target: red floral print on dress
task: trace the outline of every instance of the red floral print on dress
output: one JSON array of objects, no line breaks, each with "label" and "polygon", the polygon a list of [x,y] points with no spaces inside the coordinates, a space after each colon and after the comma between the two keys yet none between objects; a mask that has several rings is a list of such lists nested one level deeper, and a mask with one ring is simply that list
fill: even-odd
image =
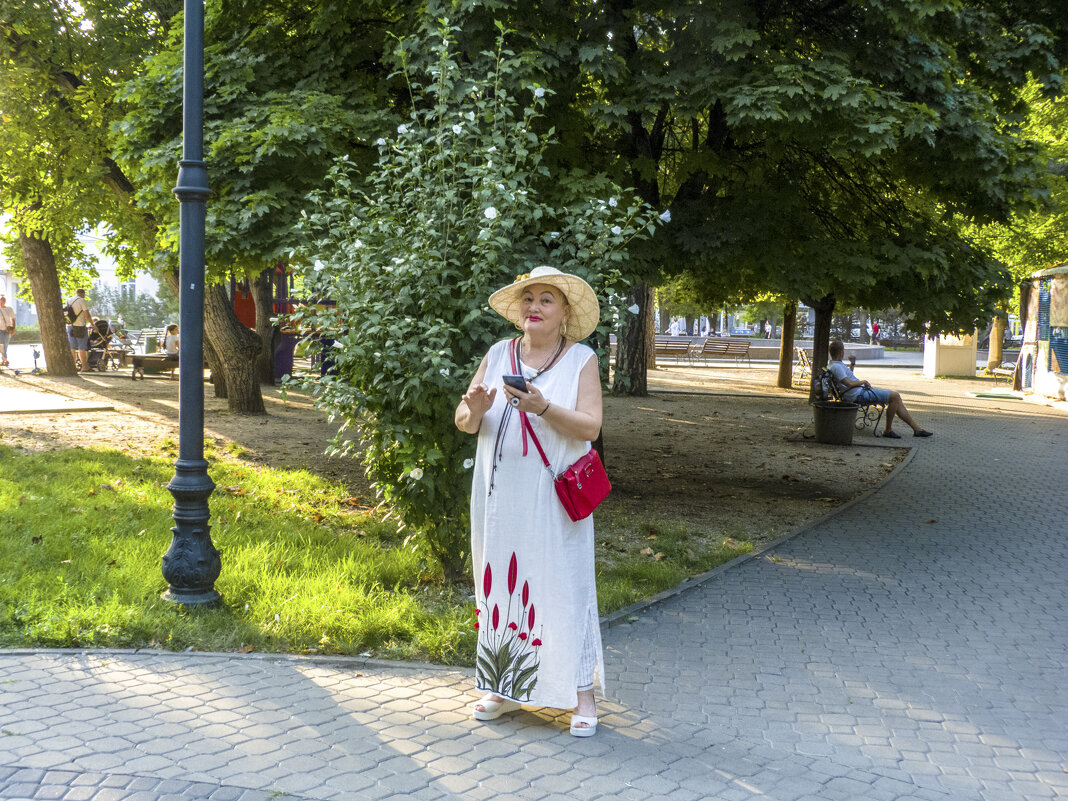
[{"label": "red floral print on dress", "polygon": [[[516,594],[520,573],[517,555],[513,552],[508,562],[506,587],[507,591],[507,604],[502,617],[502,598],[497,602],[491,602],[493,584],[491,563],[487,562],[482,575],[482,598],[476,611],[475,629],[479,632],[476,659],[476,683],[479,688],[516,700],[528,700],[537,682],[540,663],[538,650],[542,644],[541,638],[533,637],[533,628],[536,617],[528,581],[523,581],[520,593]],[[479,627],[479,619],[484,610],[489,619],[492,630]]]}]

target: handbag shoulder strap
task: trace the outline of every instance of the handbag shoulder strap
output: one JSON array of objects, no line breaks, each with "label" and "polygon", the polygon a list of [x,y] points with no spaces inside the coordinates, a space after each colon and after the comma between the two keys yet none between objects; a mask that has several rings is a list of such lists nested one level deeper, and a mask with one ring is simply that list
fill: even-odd
[{"label": "handbag shoulder strap", "polygon": [[[520,411],[519,413],[522,427],[525,433],[529,435],[539,453],[546,468],[555,480],[556,475],[537,437],[529,420],[527,413]],[[519,374],[516,353],[516,349],[519,338],[513,339],[510,345],[510,357],[513,374]]]}]

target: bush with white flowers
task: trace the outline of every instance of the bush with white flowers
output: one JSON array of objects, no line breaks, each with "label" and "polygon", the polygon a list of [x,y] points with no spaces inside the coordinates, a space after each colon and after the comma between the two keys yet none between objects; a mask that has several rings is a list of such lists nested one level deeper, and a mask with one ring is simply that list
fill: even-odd
[{"label": "bush with white flowers", "polygon": [[[482,63],[463,66],[451,52],[453,32],[446,27],[436,32],[430,78],[424,84],[406,68],[415,110],[391,140],[378,140],[379,162],[372,174],[359,177],[345,158],[336,164],[301,228],[305,241],[294,263],[311,295],[330,302],[294,313],[293,323],[309,334],[309,345],[333,339],[333,371],[302,380],[319,406],[348,424],[333,445],[336,452],[359,454],[382,499],[418,532],[449,578],[461,576],[468,552],[470,469],[476,439],[456,430],[452,415],[480,360],[492,342],[508,333],[508,325],[487,307],[489,293],[542,263],[585,276],[604,299],[625,297],[623,275],[630,241],[650,234],[658,221],[654,212],[601,177],[548,174],[541,156],[551,136],[534,132],[548,90],[533,84],[517,91],[526,101],[520,104],[508,89],[518,84],[519,61],[501,46]],[[618,310],[606,305],[603,342]]]}]

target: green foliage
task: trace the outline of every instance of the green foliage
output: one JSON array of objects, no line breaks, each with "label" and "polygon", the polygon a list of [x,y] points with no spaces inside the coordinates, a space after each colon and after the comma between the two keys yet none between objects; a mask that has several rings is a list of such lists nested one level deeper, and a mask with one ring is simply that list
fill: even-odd
[{"label": "green foliage", "polygon": [[127,183],[110,158],[108,127],[124,110],[116,100],[116,87],[136,74],[145,55],[159,43],[166,3],[144,4],[135,1],[118,6],[109,0],[45,4],[12,0],[0,12],[0,94],[3,98],[3,122],[0,126],[0,210],[10,215],[11,224],[4,234],[5,252],[18,271],[21,267],[16,238],[20,228],[50,241],[64,285],[87,285],[96,268],[77,235],[107,221],[120,238],[135,242],[144,232],[143,220],[129,202]]},{"label": "green foliage", "polygon": [[[501,46],[464,66],[451,51],[453,31],[444,27],[401,47],[435,56],[427,77],[406,72],[413,94],[413,111],[394,136],[378,139],[379,163],[361,184],[351,162],[343,157],[330,172],[327,191],[318,194],[304,229],[307,240],[298,268],[311,295],[336,302],[336,308],[307,309],[294,315],[294,325],[335,340],[336,375],[304,379],[320,406],[345,420],[358,436],[336,443],[342,452],[360,448],[368,473],[380,493],[428,543],[451,577],[461,571],[467,552],[469,478],[462,465],[473,455],[474,439],[456,430],[452,414],[483,354],[506,326],[486,305],[489,293],[542,263],[587,277],[601,298],[620,298],[629,243],[653,230],[656,215],[603,179],[577,171],[550,175],[542,156],[553,131],[538,135],[537,127],[548,89],[527,85],[522,106],[513,98],[511,86],[519,77],[520,62]],[[621,311],[608,303],[598,335],[602,344]]]},{"label": "green foliage", "polygon": [[[251,276],[288,259],[295,227],[309,192],[320,187],[331,163],[343,154],[368,167],[378,154],[370,142],[392,127],[386,68],[381,58],[387,37],[383,26],[399,18],[392,2],[366,2],[344,10],[335,4],[247,3],[222,0],[207,4],[205,22],[204,143],[212,196],[206,208],[206,265],[211,280],[224,280],[232,270]],[[130,110],[112,132],[118,160],[138,186],[138,204],[157,220],[157,257],[176,265],[179,235],[179,208],[172,193],[181,150],[182,26],[175,24],[163,49],[146,63],[144,73],[126,84],[121,95]]]},{"label": "green foliage", "polygon": [[549,3],[495,4],[486,14],[510,13],[509,22],[524,33],[550,83],[562,93],[551,112],[567,148],[561,159],[592,158],[634,184],[645,201],[671,208],[672,220],[656,237],[661,262],[668,272],[692,271],[705,301],[713,305],[766,291],[804,300],[833,295],[844,305],[883,306],[899,304],[909,311],[914,328],[929,320],[935,330],[969,329],[1012,289],[1005,270],[952,219],[954,214],[981,221],[1003,220],[1035,199],[1039,161],[1015,127],[1026,107],[1015,91],[1032,72],[1047,93],[1059,91],[1066,46],[1065,17],[1043,2],[970,0],[961,3],[884,0],[815,6],[806,0],[767,3],[682,0],[668,4],[641,1],[572,6],[568,15]]},{"label": "green foliage", "polygon": [[[975,231],[975,236],[994,251],[1009,268],[1017,282],[1033,272],[1051,267],[1068,260],[1068,97],[1047,98],[1042,95],[1041,86],[1033,80],[1021,94],[1031,111],[1022,125],[1022,133],[1040,148],[1040,158],[1047,164],[1043,182],[1043,196],[1033,207],[1018,214],[1008,223],[986,226]],[[1008,306],[1016,307],[1019,297],[1012,297]]]}]

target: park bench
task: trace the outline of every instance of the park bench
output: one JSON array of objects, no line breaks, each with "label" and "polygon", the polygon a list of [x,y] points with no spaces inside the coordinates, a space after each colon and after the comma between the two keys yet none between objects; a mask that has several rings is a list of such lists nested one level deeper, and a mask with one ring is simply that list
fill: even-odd
[{"label": "park bench", "polygon": [[744,358],[751,367],[751,359],[749,355],[750,340],[738,338],[728,338],[710,337],[694,352],[694,358],[702,360],[708,360],[726,358],[733,358],[739,362]]},{"label": "park bench", "polygon": [[684,359],[692,362],[691,347],[692,343],[689,337],[663,336],[655,336],[654,341],[654,351],[656,359],[665,358],[672,358],[678,361]]},{"label": "park bench", "polygon": [[155,374],[170,373],[172,378],[174,372],[178,367],[179,361],[177,356],[170,356],[160,353],[151,354],[133,354],[128,357],[132,363],[132,380],[144,379],[146,374]]},{"label": "park bench", "polygon": [[[873,425],[873,436],[880,436],[878,424],[887,406],[878,400],[874,393],[862,391],[858,396],[847,402],[855,403],[859,408],[856,423],[857,430],[863,430],[869,423]],[[833,400],[841,402],[846,402],[843,397],[844,393],[831,371],[827,368],[822,368],[816,382],[821,400]]]},{"label": "park bench", "polygon": [[796,359],[796,364],[799,369],[798,379],[803,381],[806,375],[811,376],[813,375],[812,365],[810,357],[807,351],[801,347],[795,347]]},{"label": "park bench", "polygon": [[1014,385],[1015,375],[1019,361],[1018,359],[1016,362],[1003,362],[997,367],[991,369],[996,385],[1000,377],[1005,377],[1010,385]]},{"label": "park bench", "polygon": [[147,343],[151,339],[155,339],[157,349],[162,352],[166,336],[166,328],[149,328],[140,330],[135,338],[133,338],[131,343],[135,350],[139,350],[144,354]]}]

